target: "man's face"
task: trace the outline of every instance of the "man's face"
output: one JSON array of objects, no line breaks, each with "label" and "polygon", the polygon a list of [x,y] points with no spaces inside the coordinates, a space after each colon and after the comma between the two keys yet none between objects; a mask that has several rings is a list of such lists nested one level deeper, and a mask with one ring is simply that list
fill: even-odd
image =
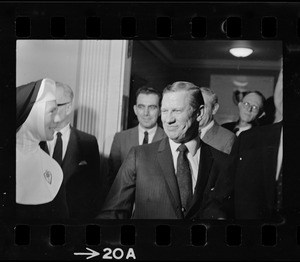
[{"label": "man's face", "polygon": [[56,91],[56,100],[58,105],[58,109],[56,118],[57,122],[57,126],[55,130],[58,131],[65,127],[68,122],[69,122],[68,117],[71,111],[70,106],[71,108],[71,103],[70,99],[69,99],[64,96],[63,89],[61,88],[57,88]]},{"label": "man's face", "polygon": [[262,107],[262,100],[260,96],[258,94],[254,93],[250,93],[244,97],[242,102],[239,103],[239,111],[241,120],[248,123],[253,121],[258,118],[260,111],[260,110]]},{"label": "man's face", "polygon": [[146,129],[150,129],[154,127],[160,114],[159,103],[159,99],[158,95],[154,94],[139,94],[137,98],[137,102],[134,106],[134,111],[141,126]]},{"label": "man's face", "polygon": [[202,118],[199,123],[199,129],[200,129],[206,126],[212,121],[213,117],[213,107],[211,99],[207,94],[203,93],[202,94],[204,101],[205,104],[204,109],[204,114]]},{"label": "man's face", "polygon": [[55,117],[57,113],[57,104],[55,100],[51,101],[46,102],[45,109],[44,124],[46,140],[53,140],[54,130],[55,129],[57,124],[55,121]]},{"label": "man's face", "polygon": [[185,143],[191,140],[197,135],[198,131],[198,124],[197,117],[198,115],[190,105],[190,94],[185,91],[179,91],[177,92],[168,92],[163,95],[161,111],[161,117],[163,125],[164,130],[169,138],[178,143]]}]

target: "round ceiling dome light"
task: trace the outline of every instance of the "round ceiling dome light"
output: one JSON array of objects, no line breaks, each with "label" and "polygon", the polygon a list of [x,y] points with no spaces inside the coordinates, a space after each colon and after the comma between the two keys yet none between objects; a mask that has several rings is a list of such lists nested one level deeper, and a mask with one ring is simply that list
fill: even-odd
[{"label": "round ceiling dome light", "polygon": [[253,53],[253,50],[249,48],[231,48],[229,51],[233,56],[238,57],[247,57]]},{"label": "round ceiling dome light", "polygon": [[233,80],[233,84],[239,87],[244,87],[248,85],[248,82],[242,82],[235,80]]}]

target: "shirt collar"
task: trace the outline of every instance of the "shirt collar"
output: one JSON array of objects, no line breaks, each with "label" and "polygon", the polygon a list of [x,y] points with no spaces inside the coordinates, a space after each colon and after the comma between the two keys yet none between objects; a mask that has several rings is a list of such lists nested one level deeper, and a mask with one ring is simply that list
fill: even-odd
[{"label": "shirt collar", "polygon": [[[199,136],[198,136],[193,139],[189,141],[186,143],[184,143],[188,149],[192,156],[196,156],[195,155],[200,147],[200,140]],[[172,152],[176,152],[178,148],[181,144],[182,143],[177,143],[172,140],[169,137],[169,141],[171,149]]]},{"label": "shirt collar", "polygon": [[54,136],[55,137],[58,132],[60,132],[62,135],[63,137],[69,130],[70,132],[70,123],[67,124],[67,125],[60,130],[58,131],[55,131]]},{"label": "shirt collar", "polygon": [[244,131],[248,130],[252,128],[252,126],[240,127],[237,126],[238,130],[236,133],[236,136],[239,136],[240,133]]},{"label": "shirt collar", "polygon": [[143,135],[146,130],[148,132],[148,136],[149,135],[155,134],[155,133],[157,129],[157,123],[153,128],[149,129],[144,129],[139,123],[138,128],[139,133],[143,133]]}]

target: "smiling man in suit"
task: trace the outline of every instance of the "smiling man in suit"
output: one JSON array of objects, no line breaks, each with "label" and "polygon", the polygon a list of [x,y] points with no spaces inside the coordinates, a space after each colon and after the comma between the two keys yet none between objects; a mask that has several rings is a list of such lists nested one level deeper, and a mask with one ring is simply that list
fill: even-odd
[{"label": "smiling man in suit", "polygon": [[69,86],[63,83],[56,82],[56,97],[57,101],[59,122],[55,130],[54,139],[40,146],[53,157],[62,167],[64,178],[64,182],[66,189],[67,202],[71,219],[93,219],[99,210],[101,204],[102,184],[100,174],[100,159],[97,141],[95,137],[79,130],[70,125],[71,116],[73,108],[73,91]]},{"label": "smiling man in suit", "polygon": [[139,123],[136,127],[116,133],[114,137],[111,149],[109,160],[109,176],[107,184],[108,189],[109,189],[114,180],[117,173],[122,163],[132,147],[144,144],[148,144],[159,140],[166,136],[162,128],[157,125],[157,121],[160,114],[160,107],[161,93],[155,89],[150,87],[142,87],[137,90],[136,95],[136,103],[134,106],[134,111]]},{"label": "smiling man in suit", "polygon": [[217,149],[225,153],[230,154],[232,146],[236,138],[234,133],[222,127],[214,120],[214,116],[217,112],[219,108],[218,99],[217,95],[210,88],[204,87],[200,87],[205,104],[204,109],[204,113],[203,117],[199,123],[199,129],[200,137],[204,142]]},{"label": "smiling man in suit", "polygon": [[189,82],[176,82],[164,88],[161,110],[163,127],[168,137],[151,144],[133,147],[130,151],[120,169],[98,217],[102,219],[125,219],[129,218],[138,219],[227,219],[227,209],[233,186],[230,169],[231,165],[230,156],[220,151],[215,149],[201,141],[198,134],[199,121],[203,116],[204,103],[200,88]]}]

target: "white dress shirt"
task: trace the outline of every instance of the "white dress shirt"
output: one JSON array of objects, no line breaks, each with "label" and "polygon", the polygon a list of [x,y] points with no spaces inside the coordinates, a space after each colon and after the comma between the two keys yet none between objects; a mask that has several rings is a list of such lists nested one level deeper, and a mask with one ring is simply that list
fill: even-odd
[{"label": "white dress shirt", "polygon": [[[200,141],[199,137],[196,138],[186,143],[185,144],[188,149],[187,157],[189,161],[192,178],[192,182],[193,194],[194,192],[198,176],[198,172],[200,159]],[[169,139],[173,160],[175,175],[177,172],[177,160],[179,153],[179,151],[177,151],[178,147],[182,144],[178,143],[175,143],[173,140]]]},{"label": "white dress shirt", "polygon": [[157,125],[154,127],[148,130],[144,129],[139,123],[138,127],[139,139],[139,145],[142,145],[143,144],[144,136],[145,136],[144,133],[146,130],[148,133],[148,141],[149,145],[151,143],[153,139],[157,129]]},{"label": "white dress shirt", "polygon": [[239,136],[240,133],[244,131],[248,130],[252,128],[251,124],[250,126],[242,127],[237,127],[240,129],[236,132],[236,136]]},{"label": "white dress shirt", "polygon": [[50,156],[53,157],[53,154],[57,138],[57,132],[59,132],[63,135],[61,136],[62,140],[63,147],[62,152],[62,158],[63,160],[66,153],[67,148],[70,136],[71,128],[70,129],[70,124],[67,125],[59,131],[55,131],[54,135],[54,139],[50,141],[47,141],[47,143],[49,151]]}]

